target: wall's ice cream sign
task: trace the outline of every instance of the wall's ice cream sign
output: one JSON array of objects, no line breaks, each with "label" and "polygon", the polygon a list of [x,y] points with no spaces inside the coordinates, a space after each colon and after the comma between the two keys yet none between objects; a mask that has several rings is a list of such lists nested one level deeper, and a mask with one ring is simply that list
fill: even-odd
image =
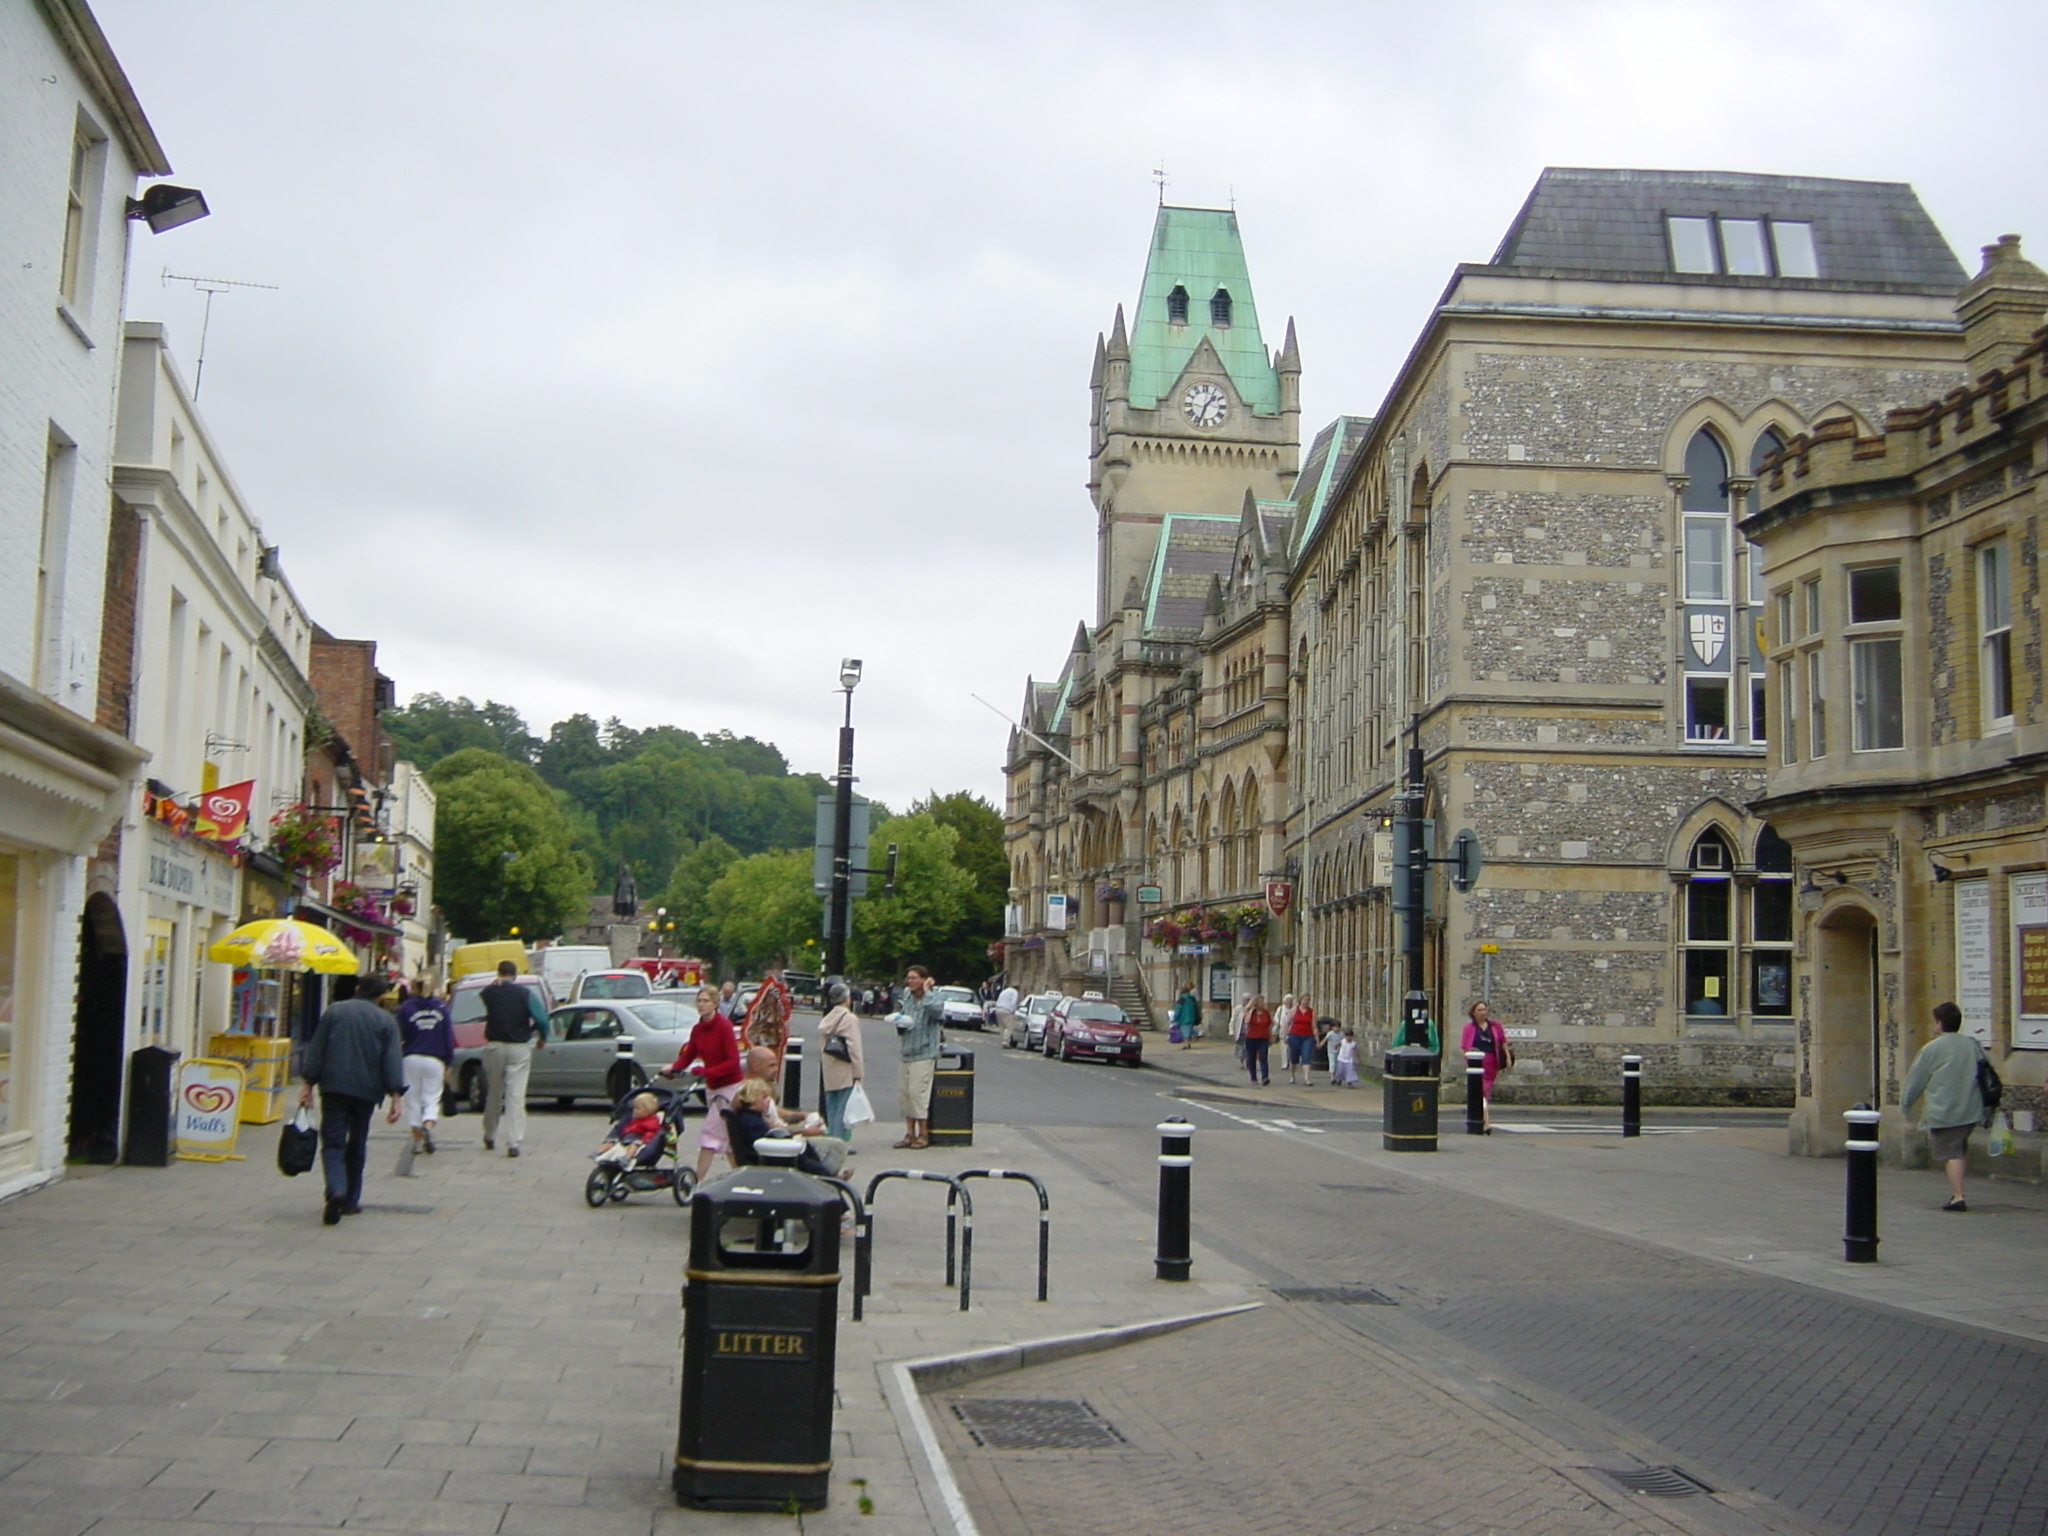
[{"label": "wall's ice cream sign", "polygon": [[182,1159],[214,1161],[236,1158],[235,1145],[239,1129],[244,1070],[240,1063],[225,1059],[194,1057],[179,1064],[173,1108],[175,1154]]}]

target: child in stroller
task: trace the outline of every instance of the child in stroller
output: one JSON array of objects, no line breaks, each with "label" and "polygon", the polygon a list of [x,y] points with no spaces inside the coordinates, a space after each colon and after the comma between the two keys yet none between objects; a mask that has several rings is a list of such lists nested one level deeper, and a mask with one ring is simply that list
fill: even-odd
[{"label": "child in stroller", "polygon": [[594,1208],[626,1199],[630,1193],[669,1188],[677,1205],[687,1204],[695,1184],[694,1172],[676,1165],[675,1153],[682,1136],[685,1093],[674,1089],[651,1087],[634,1090],[618,1102],[605,1140],[593,1158],[594,1166],[585,1184],[586,1202]]}]

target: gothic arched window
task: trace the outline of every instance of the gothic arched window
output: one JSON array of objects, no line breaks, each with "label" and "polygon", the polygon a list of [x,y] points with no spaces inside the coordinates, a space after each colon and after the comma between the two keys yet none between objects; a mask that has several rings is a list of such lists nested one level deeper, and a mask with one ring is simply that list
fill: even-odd
[{"label": "gothic arched window", "polygon": [[1730,844],[1718,829],[1709,828],[1695,840],[1688,857],[1689,876],[1683,885],[1684,1011],[1691,1016],[1727,1015],[1730,1011],[1729,985],[1734,903],[1733,860]]},{"label": "gothic arched window", "polygon": [[1733,531],[1729,487],[1729,458],[1720,440],[1703,428],[1688,443],[1684,459],[1685,486],[1681,496],[1680,541],[1684,633],[1681,641],[1685,660],[1685,742],[1697,745],[1722,744],[1735,740],[1735,720],[1730,701],[1737,635],[1730,548]]},{"label": "gothic arched window", "polygon": [[1226,289],[1218,288],[1210,300],[1210,320],[1212,327],[1227,328],[1232,324],[1232,298]]},{"label": "gothic arched window", "polygon": [[1179,324],[1187,323],[1189,316],[1189,296],[1184,286],[1176,285],[1167,296],[1167,316],[1170,323]]},{"label": "gothic arched window", "polygon": [[1789,844],[1768,824],[1759,831],[1754,854],[1755,878],[1747,897],[1750,910],[1749,937],[1752,947],[1750,962],[1750,1009],[1756,1016],[1788,1016],[1792,1013],[1791,990],[1793,923],[1793,855]]}]

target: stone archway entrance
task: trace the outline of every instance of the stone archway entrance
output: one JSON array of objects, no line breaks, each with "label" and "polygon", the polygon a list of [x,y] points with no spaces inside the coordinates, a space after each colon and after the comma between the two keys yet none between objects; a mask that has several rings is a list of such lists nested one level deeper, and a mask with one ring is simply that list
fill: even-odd
[{"label": "stone archway entrance", "polygon": [[1843,1112],[1859,1103],[1878,1104],[1879,1034],[1878,928],[1874,917],[1861,907],[1844,906],[1822,920],[1815,930],[1815,959],[1813,1089],[1816,1137],[1822,1149],[1838,1149],[1843,1138]]},{"label": "stone archway entrance", "polygon": [[70,1158],[89,1163],[113,1163],[118,1160],[123,1082],[123,1056],[128,948],[120,913],[111,896],[97,891],[88,898],[81,918],[78,977],[67,1148]]}]

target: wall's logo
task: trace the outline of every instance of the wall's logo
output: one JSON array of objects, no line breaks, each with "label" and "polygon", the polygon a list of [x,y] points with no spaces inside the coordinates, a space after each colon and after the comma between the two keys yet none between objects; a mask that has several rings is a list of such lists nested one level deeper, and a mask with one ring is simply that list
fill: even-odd
[{"label": "wall's logo", "polygon": [[197,1082],[189,1084],[185,1089],[184,1098],[191,1107],[202,1115],[213,1115],[221,1113],[233,1104],[236,1096],[232,1088],[220,1083]]},{"label": "wall's logo", "polygon": [[1713,666],[1726,647],[1728,620],[1724,613],[1695,613],[1688,615],[1690,644],[1693,651],[1703,665]]}]

